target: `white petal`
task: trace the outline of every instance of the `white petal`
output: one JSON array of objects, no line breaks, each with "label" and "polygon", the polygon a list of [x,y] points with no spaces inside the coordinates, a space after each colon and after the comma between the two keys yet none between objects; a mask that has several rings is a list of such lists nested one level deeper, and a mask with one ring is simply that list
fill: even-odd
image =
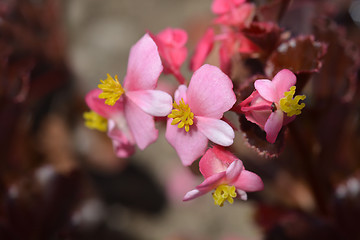
[{"label": "white petal", "polygon": [[229,146],[232,145],[235,135],[234,131],[229,124],[221,120],[210,118],[197,116],[196,118],[197,122],[197,126],[200,132],[204,134],[208,139],[215,143],[219,145],[225,146]]},{"label": "white petal", "polygon": [[172,107],[172,98],[170,95],[163,91],[157,90],[142,90],[138,91],[130,91],[126,92],[126,96],[130,99],[142,110],[150,115],[155,116],[164,116],[168,115],[171,111]]}]

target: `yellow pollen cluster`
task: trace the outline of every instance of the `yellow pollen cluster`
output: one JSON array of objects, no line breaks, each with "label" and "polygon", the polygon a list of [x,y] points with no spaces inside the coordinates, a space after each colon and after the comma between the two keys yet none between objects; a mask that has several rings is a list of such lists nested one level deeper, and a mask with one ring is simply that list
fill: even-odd
[{"label": "yellow pollen cluster", "polygon": [[292,116],[301,114],[301,110],[305,107],[305,103],[298,104],[300,100],[303,100],[307,97],[304,95],[298,95],[293,98],[294,96],[296,87],[294,86],[293,85],[290,89],[290,91],[284,93],[284,97],[280,99],[280,108],[283,112],[287,113],[287,116],[290,117]]},{"label": "yellow pollen cluster", "polygon": [[231,186],[223,184],[223,185],[218,186],[212,196],[213,196],[214,201],[215,205],[217,205],[221,207],[223,206],[223,204],[226,200],[231,204],[234,202],[233,197],[234,199],[237,195],[235,186]]},{"label": "yellow pollen cluster", "polygon": [[115,81],[108,73],[107,75],[107,79],[105,80],[100,80],[101,84],[98,84],[98,88],[99,88],[103,91],[99,96],[100,99],[106,99],[105,102],[105,104],[113,106],[120,97],[125,92],[118,80],[118,78],[116,74],[115,77]]},{"label": "yellow pollen cluster", "polygon": [[168,116],[169,118],[173,118],[172,125],[178,124],[178,128],[180,128],[184,127],[186,132],[189,132],[190,127],[189,126],[193,125],[194,112],[193,114],[188,104],[185,104],[183,99],[181,99],[178,105],[174,100],[173,107],[174,108],[172,111]]},{"label": "yellow pollen cluster", "polygon": [[85,126],[89,128],[90,129],[96,129],[103,132],[106,132],[107,128],[107,119],[104,118],[98,114],[93,111],[89,111],[91,112],[84,112],[83,116],[85,120]]}]

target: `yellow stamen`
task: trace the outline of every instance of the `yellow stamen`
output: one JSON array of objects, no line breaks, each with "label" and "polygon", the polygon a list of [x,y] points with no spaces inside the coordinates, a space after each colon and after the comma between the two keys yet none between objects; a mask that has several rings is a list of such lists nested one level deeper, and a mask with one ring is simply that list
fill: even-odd
[{"label": "yellow stamen", "polygon": [[104,91],[99,95],[100,100],[101,99],[106,99],[105,102],[105,104],[113,106],[116,102],[121,96],[125,91],[124,90],[119,82],[117,75],[115,75],[115,81],[108,73],[107,75],[107,79],[105,80],[100,80],[101,84],[98,84],[98,88],[99,88]]},{"label": "yellow stamen", "polygon": [[287,116],[290,117],[292,116],[301,114],[301,110],[305,107],[305,103],[298,104],[300,100],[303,100],[307,97],[304,95],[298,95],[293,98],[294,96],[296,87],[294,86],[293,85],[290,89],[290,91],[284,93],[284,97],[280,99],[280,108],[283,112],[287,113]]},{"label": "yellow stamen", "polygon": [[104,118],[98,114],[93,111],[89,111],[91,112],[84,112],[83,116],[85,120],[85,126],[89,128],[90,129],[96,129],[103,132],[106,132],[107,128],[107,119]]},{"label": "yellow stamen", "polygon": [[189,126],[193,125],[194,113],[192,113],[190,108],[188,104],[185,104],[183,99],[181,99],[178,105],[174,100],[173,107],[174,108],[172,111],[168,116],[169,118],[173,118],[172,125],[178,124],[178,128],[180,128],[184,127],[186,132],[189,132],[190,127]]},{"label": "yellow stamen", "polygon": [[223,184],[223,185],[218,186],[212,196],[213,196],[214,201],[215,205],[217,205],[221,207],[223,206],[223,204],[226,200],[231,204],[234,202],[233,197],[234,199],[237,195],[235,186],[231,186]]}]

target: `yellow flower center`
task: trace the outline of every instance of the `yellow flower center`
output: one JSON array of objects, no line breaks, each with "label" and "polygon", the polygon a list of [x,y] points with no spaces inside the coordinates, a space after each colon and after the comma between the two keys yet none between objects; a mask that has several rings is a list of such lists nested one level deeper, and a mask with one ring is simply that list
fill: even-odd
[{"label": "yellow flower center", "polygon": [[169,118],[173,118],[173,121],[170,123],[173,125],[178,124],[178,128],[182,128],[184,127],[186,132],[189,132],[190,127],[189,126],[193,125],[194,113],[192,113],[190,108],[188,104],[185,104],[183,99],[181,99],[178,105],[174,100],[173,107],[174,108],[172,111],[168,116]]},{"label": "yellow flower center", "polygon": [[231,204],[234,202],[233,197],[234,199],[237,195],[235,186],[231,186],[223,184],[223,185],[218,186],[212,196],[213,196],[214,201],[215,205],[217,205],[221,207],[223,206],[223,204],[226,200]]},{"label": "yellow flower center", "polygon": [[85,126],[89,128],[90,129],[96,129],[103,132],[106,132],[107,128],[107,119],[104,118],[98,114],[93,111],[89,111],[91,112],[84,112],[83,116],[85,120]]},{"label": "yellow flower center", "polygon": [[303,100],[307,97],[304,95],[298,95],[293,98],[294,96],[296,87],[294,86],[293,85],[290,89],[290,91],[284,93],[284,97],[280,99],[280,108],[283,112],[287,113],[287,116],[290,117],[292,116],[301,114],[301,110],[305,107],[305,103],[298,104],[300,100]]},{"label": "yellow flower center", "polygon": [[120,97],[125,92],[118,80],[118,78],[116,74],[115,77],[115,81],[108,73],[107,75],[107,79],[105,80],[100,80],[101,84],[98,84],[98,88],[99,88],[103,91],[99,96],[100,99],[106,99],[105,102],[105,104],[113,106]]}]

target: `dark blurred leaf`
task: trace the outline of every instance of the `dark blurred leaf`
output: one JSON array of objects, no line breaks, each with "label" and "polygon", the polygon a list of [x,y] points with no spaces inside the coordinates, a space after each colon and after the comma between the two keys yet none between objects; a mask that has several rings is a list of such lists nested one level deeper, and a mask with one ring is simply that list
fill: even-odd
[{"label": "dark blurred leaf", "polygon": [[267,21],[278,22],[283,16],[291,1],[292,0],[271,0],[273,1],[268,1],[268,3],[260,6],[258,9],[258,11],[257,15],[261,21]]},{"label": "dark blurred leaf", "polygon": [[301,36],[293,38],[288,41],[281,44],[277,49],[270,57],[266,65],[265,70],[266,74],[271,78],[277,74],[280,70],[284,69],[288,69],[295,73],[297,77],[297,90],[301,91],[301,90],[306,84],[312,74],[319,71],[322,65],[322,59],[326,52],[327,45],[324,43],[315,41],[314,36],[310,35],[311,36]]},{"label": "dark blurred leaf", "polygon": [[265,240],[338,240],[347,239],[340,235],[336,228],[332,223],[320,218],[315,217],[301,212],[297,212],[293,211],[288,213],[282,217],[274,227],[266,233]]},{"label": "dark blurred leaf", "polygon": [[7,199],[4,205],[4,214],[0,223],[0,239],[12,239],[47,240],[54,236],[69,222],[72,211],[76,205],[78,200],[81,195],[81,174],[77,171],[73,171],[66,176],[60,175],[54,172],[45,185],[40,185],[35,176],[27,177],[25,176],[20,183],[14,184],[10,187],[6,197]]},{"label": "dark blurred leaf", "polygon": [[143,211],[149,213],[158,213],[163,210],[166,204],[166,198],[163,190],[154,180],[148,172],[131,163],[129,163],[126,168],[121,171],[112,174],[106,173],[102,173],[98,171],[91,171],[90,175],[101,197],[109,204],[121,204],[129,208]]},{"label": "dark blurred leaf", "polygon": [[315,25],[315,36],[321,41],[328,45],[328,49],[323,61],[323,66],[314,83],[314,88],[316,95],[316,97],[321,99],[330,97],[341,98],[346,101],[350,101],[354,96],[359,86],[357,77],[357,72],[360,66],[360,55],[358,47],[356,46],[345,38],[346,33],[343,28],[338,27],[334,22],[324,19],[319,19]]},{"label": "dark blurred leaf", "polygon": [[284,147],[285,127],[280,131],[276,140],[273,144],[269,143],[266,139],[266,135],[265,131],[261,129],[258,125],[251,122],[246,119],[244,115],[240,115],[239,118],[240,123],[240,127],[244,134],[247,142],[249,146],[253,148],[261,155],[268,157],[276,157],[280,154]]},{"label": "dark blurred leaf", "polygon": [[263,53],[266,57],[277,47],[280,42],[280,35],[282,31],[279,27],[279,26],[273,23],[269,22],[252,22],[252,23],[249,27],[245,28],[242,30],[243,34],[260,48],[262,49]]},{"label": "dark blurred leaf", "polygon": [[358,217],[360,214],[360,173],[358,169],[358,172],[348,178],[337,186],[334,199],[332,205],[334,209],[334,216],[335,222],[341,231],[342,233],[343,239],[360,239],[360,231],[358,223]]}]

